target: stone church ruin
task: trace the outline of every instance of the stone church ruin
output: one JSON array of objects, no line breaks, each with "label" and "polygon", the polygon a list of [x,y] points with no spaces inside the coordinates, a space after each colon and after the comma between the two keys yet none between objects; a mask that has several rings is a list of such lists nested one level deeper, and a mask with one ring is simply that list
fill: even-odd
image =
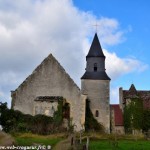
[{"label": "stone church ruin", "polygon": [[46,58],[43,61],[24,81],[17,89],[11,92],[12,102],[11,106],[14,110],[18,110],[26,114],[34,115],[41,114],[53,117],[55,111],[57,111],[59,102],[62,101],[65,108],[63,112],[63,118],[67,119],[71,117],[72,122],[75,126],[75,131],[85,130],[86,106],[87,99],[90,103],[90,108],[93,115],[97,122],[104,126],[105,132],[110,133],[110,131],[115,132],[124,133],[123,124],[123,107],[133,96],[137,96],[141,95],[143,99],[144,107],[150,107],[150,95],[149,91],[137,91],[133,86],[127,91],[120,88],[119,92],[120,96],[120,104],[110,105],[110,79],[106,72],[105,65],[105,60],[106,58],[101,47],[98,37],[96,32],[88,53],[86,57],[86,70],[84,74],[81,78],[81,89],[78,87],[71,77],[67,74],[65,70],[52,54],[51,54]]}]

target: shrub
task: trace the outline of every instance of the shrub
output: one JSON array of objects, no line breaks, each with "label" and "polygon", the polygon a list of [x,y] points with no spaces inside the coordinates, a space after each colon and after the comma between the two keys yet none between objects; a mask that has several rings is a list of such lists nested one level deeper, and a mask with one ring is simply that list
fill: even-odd
[{"label": "shrub", "polygon": [[132,98],[130,103],[124,107],[124,124],[125,132],[127,133],[131,133],[133,129],[147,131],[150,129],[150,110],[144,110],[143,105],[143,103],[141,99],[139,98]]},{"label": "shrub", "polygon": [[4,131],[7,132],[30,132],[38,134],[47,134],[57,132],[64,131],[64,129],[62,126],[63,117],[62,116],[63,112],[62,111],[63,101],[60,101],[58,105],[58,109],[54,114],[54,118],[44,115],[39,114],[39,115],[32,116],[28,114],[24,114],[21,112],[16,110],[10,109],[7,108],[7,103],[0,103],[0,112],[1,114],[0,119],[0,123],[2,126]]},{"label": "shrub", "polygon": [[144,110],[143,115],[143,131],[148,132],[149,129],[150,131],[150,110]]},{"label": "shrub", "polygon": [[41,134],[48,134],[49,133],[48,129],[48,125],[51,123],[53,123],[53,119],[54,118],[43,115],[35,115],[37,116],[33,116],[32,121],[32,127],[31,131],[34,133]]}]

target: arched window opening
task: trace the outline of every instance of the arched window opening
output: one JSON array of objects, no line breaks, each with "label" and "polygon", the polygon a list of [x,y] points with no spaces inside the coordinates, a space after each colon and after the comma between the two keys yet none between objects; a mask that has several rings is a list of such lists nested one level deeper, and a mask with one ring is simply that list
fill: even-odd
[{"label": "arched window opening", "polygon": [[100,111],[96,110],[95,115],[95,117],[99,117],[99,112]]},{"label": "arched window opening", "polygon": [[98,71],[97,70],[97,63],[94,63],[94,72]]}]

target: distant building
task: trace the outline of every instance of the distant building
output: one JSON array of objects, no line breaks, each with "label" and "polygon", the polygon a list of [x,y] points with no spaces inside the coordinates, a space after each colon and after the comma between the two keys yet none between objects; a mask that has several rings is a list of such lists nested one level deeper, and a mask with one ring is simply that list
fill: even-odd
[{"label": "distant building", "polygon": [[[124,111],[124,107],[131,103],[132,100],[137,98],[138,99],[142,100],[143,104],[143,108],[146,109],[150,109],[150,91],[142,90],[136,90],[135,86],[133,85],[135,84],[131,84],[130,88],[128,89],[130,90],[123,90],[123,88],[119,88],[119,101],[120,103],[118,104],[110,105],[110,113],[111,111],[110,115],[111,121],[110,119],[111,125],[111,132],[114,133],[124,133],[124,122],[123,117]],[[140,131],[135,131],[132,133],[137,132],[137,133]]]},{"label": "distant building", "polygon": [[[127,116],[129,117],[127,118],[130,119],[129,127],[125,129],[129,132],[132,132],[133,134],[142,133],[142,128],[141,130],[139,129],[137,130],[134,126],[136,125],[134,124],[133,126],[133,121],[135,120],[134,117],[136,114],[134,113],[135,109],[137,112],[135,113],[139,113],[139,115],[143,113],[143,109],[146,110],[150,110],[150,91],[142,90],[136,90],[135,86],[134,85],[133,83],[130,88],[128,89],[130,90],[123,90],[121,87],[119,90],[119,95],[120,107],[124,115],[126,113]],[[143,123],[141,119],[142,119],[143,118],[138,118],[141,120],[136,120],[140,122],[138,122],[139,127],[142,126]],[[129,109],[126,109],[126,112],[124,110],[125,107],[130,108],[130,111],[127,110]],[[127,114],[127,111],[128,113],[129,111],[129,116]],[[134,111],[131,111],[132,110]]]},{"label": "distant building", "polygon": [[150,91],[142,90],[136,90],[135,86],[134,85],[133,83],[130,88],[128,89],[130,90],[123,90],[123,88],[120,88],[119,91],[119,96],[120,106],[123,111],[123,108],[131,102],[132,98],[139,98],[143,101],[143,105],[144,109],[150,109]]}]

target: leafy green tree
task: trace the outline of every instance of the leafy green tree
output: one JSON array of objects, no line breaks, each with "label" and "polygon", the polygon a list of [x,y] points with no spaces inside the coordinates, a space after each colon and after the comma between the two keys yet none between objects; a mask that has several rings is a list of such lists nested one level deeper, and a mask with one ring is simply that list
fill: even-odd
[{"label": "leafy green tree", "polygon": [[148,110],[144,110],[143,113],[143,131],[146,131],[146,133],[149,129],[150,131],[150,109]]},{"label": "leafy green tree", "polygon": [[138,130],[142,129],[143,125],[143,103],[141,99],[139,98],[132,98],[129,104],[126,105],[124,109],[124,124],[125,130],[126,132],[130,132],[134,129]]},{"label": "leafy green tree", "polygon": [[131,114],[130,109],[131,111],[130,107],[126,106],[125,106],[123,115],[124,121],[124,125],[125,131],[126,133],[130,133],[132,129],[131,128],[131,116],[130,118]]}]

